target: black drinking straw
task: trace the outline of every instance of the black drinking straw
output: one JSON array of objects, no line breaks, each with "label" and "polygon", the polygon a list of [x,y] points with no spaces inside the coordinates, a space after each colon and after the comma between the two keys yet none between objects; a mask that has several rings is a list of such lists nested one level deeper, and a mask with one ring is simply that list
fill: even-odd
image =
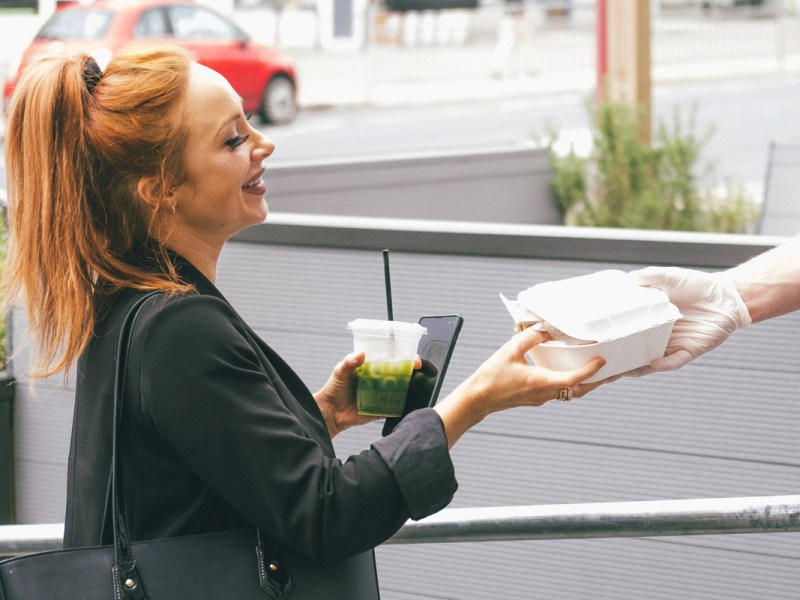
[{"label": "black drinking straw", "polygon": [[383,252],[384,266],[385,281],[386,297],[388,318],[389,322],[393,320],[393,311],[392,302],[391,283],[389,261],[389,250],[384,248]]}]

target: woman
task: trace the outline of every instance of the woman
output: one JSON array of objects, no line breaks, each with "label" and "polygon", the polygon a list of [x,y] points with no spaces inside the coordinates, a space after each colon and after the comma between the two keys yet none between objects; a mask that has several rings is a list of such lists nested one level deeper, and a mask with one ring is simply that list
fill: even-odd
[{"label": "woman", "polygon": [[24,298],[31,329],[40,349],[35,376],[44,377],[77,366],[76,404],[69,463],[65,546],[74,547],[110,542],[105,503],[109,469],[114,351],[122,319],[135,300],[151,289],[165,293],[146,305],[137,323],[127,367],[122,442],[125,506],[132,539],[148,539],[255,526],[278,543],[317,561],[335,562],[372,549],[390,537],[409,518],[419,519],[446,506],[457,487],[448,450],[464,432],[493,412],[517,406],[544,404],[569,387],[578,397],[597,386],[578,384],[603,366],[601,358],[571,372],[553,372],[527,365],[523,354],[545,337],[530,329],[514,337],[434,409],[415,411],[389,435],[343,463],[335,458],[331,437],[363,420],[354,409],[355,370],[364,360],[363,353],[345,356],[322,389],[313,395],[284,361],[245,324],[215,286],[217,259],[227,238],[267,217],[263,161],[273,153],[274,144],[248,123],[236,93],[219,74],[192,62],[181,50],[132,50],[113,59],[104,74],[87,55],[50,57],[30,66],[9,107],[7,150],[11,241],[4,288],[12,301]]}]

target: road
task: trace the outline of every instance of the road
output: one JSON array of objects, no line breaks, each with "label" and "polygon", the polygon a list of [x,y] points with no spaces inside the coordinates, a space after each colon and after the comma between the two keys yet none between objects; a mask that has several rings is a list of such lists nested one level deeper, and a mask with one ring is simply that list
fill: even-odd
[{"label": "road", "polygon": [[[272,160],[289,162],[401,153],[411,153],[479,147],[523,144],[555,127],[579,142],[585,142],[588,131],[588,119],[584,96],[563,95],[509,101],[385,109],[338,109],[302,113],[292,126],[264,129],[276,141],[277,149]],[[800,78],[786,76],[748,81],[730,81],[662,87],[654,90],[653,109],[656,118],[673,123],[672,112],[677,109],[687,119],[696,105],[696,132],[700,135],[711,132],[702,161],[714,163],[717,180],[758,187],[765,175],[769,143],[774,140],[800,142],[800,112],[796,103],[800,93]]]},{"label": "road", "polygon": [[[302,112],[293,124],[281,127],[265,127],[264,131],[276,141],[277,149],[272,162],[288,162],[465,149],[487,146],[504,146],[524,144],[552,129],[560,130],[568,138],[585,145],[587,140],[588,120],[584,97],[576,95],[534,97],[530,99],[397,108],[332,109]],[[686,117],[697,107],[697,134],[712,131],[702,162],[714,165],[716,176],[710,182],[728,182],[752,187],[757,195],[765,175],[769,143],[773,141],[800,142],[800,111],[796,103],[800,95],[800,76],[784,76],[746,81],[729,81],[659,87],[654,92],[653,108],[656,118],[672,122],[672,113],[676,108]],[[5,185],[4,172],[0,172],[0,187]]]}]

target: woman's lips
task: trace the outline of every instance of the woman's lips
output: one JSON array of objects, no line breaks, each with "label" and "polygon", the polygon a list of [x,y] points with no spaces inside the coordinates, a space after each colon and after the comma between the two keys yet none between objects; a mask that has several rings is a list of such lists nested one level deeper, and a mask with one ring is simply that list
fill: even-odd
[{"label": "woman's lips", "polygon": [[263,168],[254,178],[242,186],[243,191],[247,193],[261,195],[265,194],[266,190],[266,186],[264,182],[262,177],[265,171]]}]

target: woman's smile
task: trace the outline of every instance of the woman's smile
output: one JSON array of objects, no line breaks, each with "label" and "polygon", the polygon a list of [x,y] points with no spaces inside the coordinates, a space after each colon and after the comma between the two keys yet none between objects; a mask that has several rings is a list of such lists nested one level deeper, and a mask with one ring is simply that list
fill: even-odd
[{"label": "woman's smile", "polygon": [[242,187],[242,188],[246,193],[258,195],[264,195],[266,192],[266,185],[264,182],[262,177],[265,171],[266,170],[262,168],[256,176]]},{"label": "woman's smile", "polygon": [[184,111],[188,123],[184,154],[185,182],[175,193],[178,214],[169,218],[170,231],[169,244],[177,252],[192,259],[190,246],[197,240],[203,240],[219,250],[231,236],[249,226],[262,223],[267,215],[265,172],[264,162],[274,151],[274,143],[250,125],[242,108],[242,101],[227,81],[215,71],[195,63],[191,68]]}]

